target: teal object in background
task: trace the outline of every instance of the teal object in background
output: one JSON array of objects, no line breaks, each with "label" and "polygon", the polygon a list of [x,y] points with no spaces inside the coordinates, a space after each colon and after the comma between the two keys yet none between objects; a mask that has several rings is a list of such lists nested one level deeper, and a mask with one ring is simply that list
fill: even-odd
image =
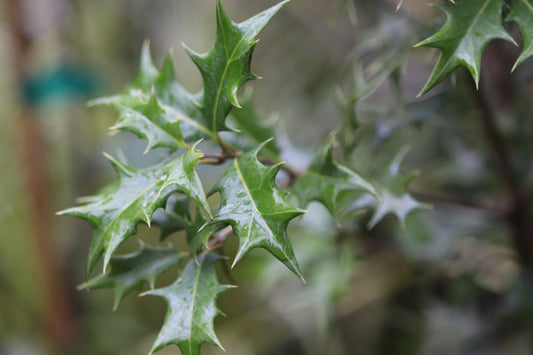
[{"label": "teal object in background", "polygon": [[92,96],[99,86],[95,75],[89,71],[71,64],[64,64],[41,72],[34,76],[29,77],[24,84],[23,91],[23,96],[29,105],[37,105],[52,98],[64,98],[68,99],[77,98],[85,100]]}]

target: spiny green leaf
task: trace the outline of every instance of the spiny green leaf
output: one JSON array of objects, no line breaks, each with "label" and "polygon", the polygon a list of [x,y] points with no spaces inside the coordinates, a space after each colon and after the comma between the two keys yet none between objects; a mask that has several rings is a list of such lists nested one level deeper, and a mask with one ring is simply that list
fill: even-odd
[{"label": "spiny green leaf", "polygon": [[482,54],[487,44],[494,39],[503,39],[514,43],[513,39],[504,29],[501,16],[502,0],[466,0],[454,5],[437,5],[436,7],[446,14],[447,20],[443,26],[437,33],[417,44],[417,46],[426,46],[441,49],[441,54],[428,81],[419,94],[419,96],[427,92],[443,80],[454,70],[459,66],[465,66],[470,72],[477,86],[479,82],[481,61]]},{"label": "spiny green leaf", "polygon": [[287,193],[277,188],[275,184],[275,177],[280,169],[282,163],[267,167],[260,163],[257,158],[258,151],[264,146],[266,142],[253,151],[243,154],[234,160],[210,193],[221,192],[221,205],[212,222],[208,223],[205,228],[210,228],[208,233],[202,230],[192,243],[196,245],[207,245],[209,234],[220,228],[212,227],[227,223],[232,225],[234,234],[238,236],[240,242],[238,251],[233,264],[234,265],[249,251],[254,248],[261,247],[266,249],[300,277],[301,275],[292,247],[288,239],[286,229],[289,221],[305,212],[289,204],[285,200]]},{"label": "spiny green leaf", "polygon": [[167,177],[161,187],[160,191],[165,191],[172,186],[177,186],[182,192],[190,197],[211,216],[211,212],[200,180],[194,168],[196,164],[201,158],[204,155],[195,149],[197,143],[183,155],[175,159],[171,162],[163,167],[168,173]]},{"label": "spiny green leaf", "polygon": [[382,180],[383,185],[379,188],[376,184],[381,201],[376,208],[372,217],[368,225],[369,228],[372,228],[388,214],[391,213],[395,215],[405,228],[405,219],[408,214],[417,209],[431,209],[430,205],[419,202],[412,198],[407,189],[413,178],[418,175],[418,171],[412,171],[405,173],[400,172],[400,165],[407,153],[407,149],[401,149],[391,163],[388,170]]},{"label": "spiny green leaf", "polygon": [[156,147],[167,147],[175,150],[188,147],[185,143],[180,127],[179,120],[171,121],[165,111],[159,104],[157,98],[153,92],[148,101],[144,102],[141,95],[136,96],[136,103],[132,99],[127,106],[119,102],[114,105],[120,114],[118,122],[110,128],[132,132],[141,138],[145,138],[148,142],[146,153]]},{"label": "spiny green leaf", "polygon": [[[138,122],[130,120],[124,128],[120,127],[121,119],[115,128],[128,130],[142,138],[149,139],[148,134],[162,137],[162,140],[149,141],[149,149],[156,146],[162,146],[172,148],[185,146],[182,142],[169,145],[168,140],[175,141],[193,141],[204,137],[213,139],[217,136],[207,128],[207,123],[203,117],[198,106],[201,99],[202,93],[190,94],[179,82],[174,71],[172,56],[170,52],[162,68],[159,72],[152,63],[148,42],[143,45],[141,57],[141,66],[136,81],[122,94],[92,100],[91,105],[106,105],[116,108],[121,114],[124,109],[127,116],[141,117],[150,122],[159,122],[153,127],[154,133],[142,127],[148,123],[142,120]],[[151,110],[138,111],[149,105],[149,101],[156,101],[158,108]]]},{"label": "spiny green leaf", "polygon": [[155,66],[152,59],[150,52],[150,45],[149,41],[145,41],[142,48],[140,62],[140,67],[137,76],[132,85],[132,88],[135,88],[147,91],[151,90],[154,82],[159,74],[159,72]]},{"label": "spiny green leaf", "polygon": [[373,187],[366,181],[356,173],[346,167],[335,162],[333,155],[334,135],[330,135],[323,146],[319,150],[309,168],[298,178],[294,187],[296,193],[305,205],[312,201],[318,201],[325,205],[334,218],[338,219],[337,200],[344,194],[349,191],[362,191],[377,195]]},{"label": "spiny green leaf", "polygon": [[204,90],[201,109],[211,131],[227,130],[225,120],[232,107],[239,107],[237,96],[237,90],[246,82],[258,77],[251,72],[251,57],[257,41],[255,38],[264,27],[286,2],[282,2],[243,22],[238,24],[233,23],[226,14],[219,0],[217,0],[216,14],[217,22],[216,36],[214,45],[210,51],[204,54],[199,54],[186,47],[185,48],[191,58],[199,69],[203,78]]},{"label": "spiny green leaf", "polygon": [[144,282],[147,282],[153,290],[156,278],[172,266],[178,266],[182,256],[178,250],[173,248],[162,248],[149,246],[140,241],[140,249],[133,253],[125,255],[113,256],[110,261],[110,271],[104,275],[99,275],[78,286],[78,289],[84,289],[115,288],[115,297],[113,309],[116,310],[119,304],[122,300],[130,291],[141,288]]},{"label": "spiny green leaf", "polygon": [[202,93],[194,94],[189,93],[180,83],[175,73],[173,65],[172,53],[169,53],[161,70],[153,85],[157,97],[161,101],[166,112],[169,117],[174,117],[179,120],[183,134],[187,141],[196,140],[203,138],[216,138],[215,132],[208,129],[208,122],[203,116],[199,109]]},{"label": "spiny green leaf", "polygon": [[158,351],[167,346],[173,344],[177,344],[183,355],[199,355],[201,343],[207,342],[222,347],[215,334],[213,323],[214,319],[219,313],[215,303],[217,295],[232,286],[219,284],[215,273],[214,262],[221,257],[208,253],[199,255],[197,263],[193,258],[189,261],[180,276],[174,283],[167,287],[146,292],[142,295],[151,295],[163,297],[167,301],[168,309],[164,323],[151,349],[151,353]]},{"label": "spiny green leaf", "polygon": [[91,202],[85,205],[68,209],[58,213],[76,216],[86,219],[95,228],[90,248],[87,269],[87,277],[91,274],[99,259],[104,254],[104,263],[103,268],[105,273],[114,252],[125,239],[136,232],[137,223],[142,221],[150,225],[152,213],[158,208],[163,206],[168,196],[179,188],[172,187],[163,191],[161,189],[166,176],[160,171],[160,166],[137,170],[107,155],[106,156],[113,166],[118,176],[118,181],[102,193],[91,198]]},{"label": "spiny green leaf", "polygon": [[511,10],[506,17],[507,21],[515,22],[518,26],[524,42],[524,47],[519,57],[513,67],[512,71],[514,71],[518,65],[522,64],[526,60],[533,57],[533,0],[515,0],[513,2]]}]

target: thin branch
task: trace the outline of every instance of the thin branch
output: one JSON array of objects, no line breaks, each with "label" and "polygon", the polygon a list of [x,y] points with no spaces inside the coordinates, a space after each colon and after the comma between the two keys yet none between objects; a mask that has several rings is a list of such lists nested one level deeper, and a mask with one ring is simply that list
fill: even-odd
[{"label": "thin branch", "polygon": [[448,204],[460,206],[467,208],[476,209],[486,211],[493,213],[497,215],[504,215],[505,211],[495,206],[484,205],[471,200],[466,199],[456,195],[448,194],[440,194],[432,192],[420,191],[409,187],[409,194],[418,199],[431,203],[435,203]]},{"label": "thin branch", "polygon": [[511,157],[513,156],[506,142],[497,125],[497,119],[495,114],[495,110],[491,105],[488,98],[485,93],[486,89],[482,85],[475,95],[479,107],[481,111],[481,123],[491,148],[499,166],[499,172],[513,200],[519,199],[520,195],[519,186],[515,175]]},{"label": "thin branch", "polygon": [[227,238],[233,235],[233,230],[231,225],[230,225],[217,232],[212,235],[210,240],[206,249],[211,250],[223,247]]},{"label": "thin branch", "polygon": [[508,205],[505,215],[505,219],[511,232],[514,247],[520,258],[520,262],[529,275],[533,275],[533,239],[530,237],[533,232],[533,226],[530,214],[527,208],[527,194],[522,189],[512,163],[512,153],[498,127],[494,109],[490,103],[490,99],[485,92],[486,88],[482,87],[481,89],[475,96],[482,113],[482,125],[488,140],[490,144],[499,166],[499,172],[508,191]]},{"label": "thin branch", "polygon": [[[203,153],[203,159],[198,163],[204,164],[208,164],[219,165],[224,163],[230,159],[234,159],[243,154],[241,151],[223,151],[220,153]],[[289,176],[288,181],[281,186],[285,187],[291,185],[301,174],[301,172],[293,168],[285,162],[281,167]],[[258,159],[261,163],[272,166],[278,163],[278,162],[268,157],[264,156],[259,156]]]}]

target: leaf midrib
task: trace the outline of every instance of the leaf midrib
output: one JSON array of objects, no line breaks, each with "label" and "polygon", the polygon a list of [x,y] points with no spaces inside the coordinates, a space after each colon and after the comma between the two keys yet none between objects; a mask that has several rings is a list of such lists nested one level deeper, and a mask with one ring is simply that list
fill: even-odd
[{"label": "leaf midrib", "polygon": [[[238,159],[234,159],[233,163],[242,185],[244,187],[245,191],[249,198],[252,203],[254,211],[258,214],[265,223],[270,233],[270,236],[274,238],[274,234],[264,219],[262,213],[258,210],[254,200],[248,187],[241,172],[240,168],[238,164]],[[280,249],[283,254],[285,258],[296,271],[297,269],[292,260],[285,252],[285,251],[281,246]],[[251,229],[251,225],[253,221],[253,216],[251,216],[250,221],[250,225],[248,229],[248,240],[250,237]]]},{"label": "leaf midrib", "polygon": [[[221,79],[216,95],[214,105],[213,113],[211,118],[212,128],[214,132],[217,132],[216,122],[216,118],[218,109],[218,104],[220,100],[220,97],[226,74],[230,64],[235,60],[234,56],[241,43],[248,35],[252,31],[251,27],[241,38],[237,43],[234,48],[228,60],[227,60],[222,74]],[[224,31],[221,31],[224,44],[224,50],[226,53],[226,40],[225,36]]]},{"label": "leaf midrib", "polygon": [[465,38],[469,35],[473,28],[477,23],[481,15],[485,10],[488,5],[492,0],[486,0],[484,4],[480,9],[476,15],[474,19],[464,34],[456,47],[454,51],[454,55],[451,56],[443,67],[443,68],[447,68],[453,60],[456,55],[457,51],[463,42]]},{"label": "leaf midrib", "polygon": [[195,127],[206,134],[210,137],[214,139],[216,139],[216,135],[215,135],[214,131],[210,131],[207,127],[202,125],[193,119],[187,116],[182,114],[171,106],[164,104],[160,104],[160,106],[166,110],[172,111],[173,114],[177,116],[177,120],[181,119],[191,125]]},{"label": "leaf midrib", "polygon": [[[178,146],[182,148],[186,148],[187,146],[184,142],[177,139],[168,133],[163,127],[159,125],[154,121],[150,120],[146,115],[140,112],[135,110],[128,107],[123,107],[130,111],[135,113],[139,113],[142,119],[148,122],[158,130],[161,132],[170,139],[175,142]],[[169,123],[171,123],[170,120]],[[180,118],[179,116],[178,119]]]},{"label": "leaf midrib", "polygon": [[532,5],[527,1],[529,0],[519,0],[526,5],[531,12],[533,12],[533,5]]},{"label": "leaf midrib", "polygon": [[[133,205],[133,203],[140,199],[145,193],[162,181],[162,180],[163,179],[159,178],[157,180],[148,186],[144,189],[133,199],[116,213],[115,215],[106,226],[103,231],[102,235],[104,238],[104,240],[109,241],[108,238],[105,238],[111,225],[118,221],[119,217],[121,216],[123,212]],[[105,273],[108,265],[105,263],[103,270],[104,275]],[[107,249],[106,252],[107,254]]]},{"label": "leaf midrib", "polygon": [[201,260],[199,260],[197,269],[194,282],[193,285],[193,292],[191,298],[191,304],[189,308],[189,329],[188,333],[189,337],[188,340],[189,354],[192,354],[192,331],[193,317],[193,313],[198,284],[198,282],[202,267],[207,254],[203,254],[201,258]]}]

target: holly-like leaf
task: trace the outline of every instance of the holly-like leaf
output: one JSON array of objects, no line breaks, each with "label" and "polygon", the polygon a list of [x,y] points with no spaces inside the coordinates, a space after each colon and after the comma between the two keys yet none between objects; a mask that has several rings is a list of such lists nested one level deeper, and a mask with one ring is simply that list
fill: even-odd
[{"label": "holly-like leaf", "polygon": [[152,59],[150,52],[150,43],[147,39],[143,44],[141,52],[140,65],[139,71],[136,78],[132,84],[132,89],[139,89],[142,91],[150,91],[155,81],[159,74],[158,70],[155,66]]},{"label": "holly-like leaf", "polygon": [[140,249],[133,253],[125,255],[113,256],[110,261],[110,269],[107,274],[97,276],[78,286],[78,289],[86,289],[115,288],[115,296],[113,309],[116,310],[119,304],[126,295],[133,290],[140,289],[146,281],[153,290],[157,277],[173,266],[178,266],[183,255],[176,249],[172,248],[162,248],[149,246],[140,241]]},{"label": "holly-like leaf", "polygon": [[215,42],[211,50],[204,54],[199,54],[186,47],[185,48],[191,58],[199,69],[203,79],[204,88],[201,111],[208,122],[208,126],[211,131],[227,130],[225,120],[233,106],[238,107],[237,90],[246,82],[258,78],[251,71],[251,57],[257,42],[255,38],[264,27],[286,2],[282,2],[243,22],[238,24],[233,23],[226,14],[219,0],[217,0],[216,11],[217,26]]},{"label": "holly-like leaf", "polygon": [[513,39],[505,30],[502,24],[502,0],[466,0],[453,5],[435,5],[438,9],[445,13],[447,20],[441,29],[435,34],[416,45],[437,48],[441,50],[441,54],[429,79],[419,94],[419,96],[427,92],[443,80],[454,70],[460,66],[465,66],[470,72],[477,86],[479,82],[481,61],[482,54],[487,44],[494,39],[503,39],[514,43]]},{"label": "holly-like leaf", "polygon": [[[200,232],[193,242],[195,246],[207,245],[210,234],[221,228],[220,225],[229,224],[233,227],[233,232],[239,239],[239,249],[232,265],[234,265],[249,251],[254,248],[261,247],[267,250],[300,277],[302,277],[291,245],[288,239],[286,228],[290,220],[306,212],[289,204],[285,200],[287,193],[277,188],[275,184],[275,177],[281,168],[282,162],[268,168],[260,163],[257,157],[258,151],[264,146],[266,142],[254,150],[241,155],[234,160],[210,193],[221,192],[221,207],[215,215],[213,221],[209,222]],[[206,227],[209,232],[205,232]]]},{"label": "holly-like leaf", "polygon": [[153,92],[148,101],[144,102],[141,95],[136,96],[137,100],[130,99],[127,106],[120,102],[118,102],[114,105],[120,114],[118,122],[110,129],[129,131],[141,138],[145,138],[148,142],[146,153],[156,147],[167,147],[175,150],[188,147],[184,140],[180,127],[179,120],[170,120],[164,109],[160,106],[154,93]]},{"label": "holly-like leaf", "polygon": [[[430,205],[419,202],[412,197],[407,190],[409,185],[414,178],[418,175],[418,171],[412,171],[405,173],[400,172],[400,165],[407,153],[407,149],[401,149],[391,163],[388,170],[382,180],[383,185],[379,187],[376,185],[381,201],[376,208],[372,217],[368,225],[369,228],[372,228],[388,214],[393,213],[405,228],[405,219],[408,214],[415,210],[422,209],[431,209]],[[363,207],[359,202],[359,207]]]},{"label": "holly-like leaf", "polygon": [[76,216],[88,220],[95,230],[89,253],[87,272],[88,277],[101,257],[104,253],[104,275],[113,253],[124,240],[136,232],[136,226],[141,220],[150,226],[152,215],[156,209],[163,207],[169,195],[177,191],[184,193],[194,200],[209,213],[210,212],[202,186],[194,168],[201,155],[193,147],[183,155],[178,157],[163,167],[159,165],[145,169],[137,170],[107,155],[119,178],[118,182],[105,190],[102,194],[90,198],[89,204],[65,210],[58,213]]},{"label": "holly-like leaf", "polygon": [[201,138],[207,138],[216,139],[216,133],[208,128],[208,121],[203,116],[199,108],[202,95],[202,93],[194,94],[189,93],[181,84],[177,78],[173,65],[172,53],[169,54],[159,74],[153,84],[156,95],[161,102],[164,109],[169,117],[174,117],[180,122],[180,126],[186,141],[197,140]]},{"label": "holly-like leaf", "polygon": [[168,190],[169,187],[174,186],[179,187],[180,191],[190,197],[211,216],[211,212],[203,189],[201,181],[194,168],[197,162],[202,158],[203,154],[195,149],[197,143],[183,155],[175,159],[171,162],[163,167],[163,169],[167,170],[168,174],[160,190],[162,191]]},{"label": "holly-like leaf", "polygon": [[201,343],[207,342],[222,348],[213,328],[213,320],[219,313],[215,303],[217,295],[232,286],[219,284],[213,263],[221,257],[207,253],[199,255],[198,260],[190,259],[180,276],[174,283],[167,287],[146,292],[142,295],[151,295],[163,297],[167,301],[168,309],[164,323],[153,345],[150,353],[156,352],[169,345],[176,344],[180,349],[183,355],[199,355]]},{"label": "holly-like leaf", "polygon": [[533,0],[514,0],[511,9],[506,18],[507,21],[515,22],[518,26],[524,42],[524,47],[519,57],[515,63],[512,70],[514,71],[518,65],[522,64],[526,60],[533,57]]},{"label": "holly-like leaf", "polygon": [[176,190],[177,186],[161,191],[166,176],[160,170],[160,166],[137,170],[107,155],[106,156],[113,166],[118,176],[118,181],[102,193],[91,198],[89,204],[64,210],[58,213],[76,216],[88,220],[94,229],[94,232],[89,253],[87,269],[87,277],[91,274],[101,256],[105,253],[103,268],[105,274],[112,255],[121,243],[136,232],[137,223],[142,221],[150,225],[152,213],[158,208],[163,206],[168,196]]},{"label": "holly-like leaf", "polygon": [[149,44],[145,42],[141,55],[141,64],[137,78],[130,87],[121,94],[97,99],[90,102],[91,105],[105,105],[113,107],[120,113],[119,122],[111,129],[118,129],[130,131],[140,137],[148,140],[148,146],[147,151],[155,147],[166,147],[174,149],[186,147],[185,141],[189,142],[203,138],[216,139],[216,134],[207,128],[207,124],[200,111],[198,102],[201,98],[201,94],[191,94],[179,82],[174,71],[172,55],[168,55],[160,72],[154,66],[150,53]]},{"label": "holly-like leaf", "polygon": [[362,191],[377,195],[373,187],[359,175],[346,167],[339,164],[335,161],[333,155],[334,135],[330,135],[323,146],[319,150],[310,166],[297,180],[294,188],[297,195],[305,205],[312,201],[319,201],[326,207],[335,219],[338,217],[337,200],[349,191]]}]

